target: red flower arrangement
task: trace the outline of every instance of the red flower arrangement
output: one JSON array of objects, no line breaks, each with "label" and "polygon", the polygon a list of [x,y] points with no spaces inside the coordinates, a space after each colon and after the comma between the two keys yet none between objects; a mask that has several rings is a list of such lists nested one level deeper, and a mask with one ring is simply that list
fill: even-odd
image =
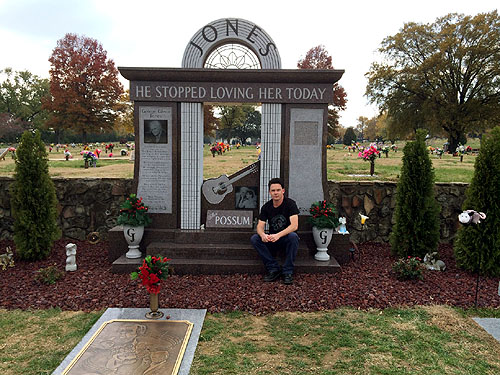
[{"label": "red flower arrangement", "polygon": [[136,194],[131,194],[130,197],[125,200],[121,206],[120,213],[119,218],[118,216],[117,224],[122,225],[128,225],[136,227],[139,226],[148,226],[152,221],[151,217],[148,216],[148,207],[142,202],[142,198],[137,198]]},{"label": "red flower arrangement", "polygon": [[325,200],[322,201],[314,202],[311,206],[309,211],[311,215],[308,220],[311,225],[321,229],[324,228],[335,228],[339,226],[339,223],[336,210],[333,204],[329,203]]},{"label": "red flower arrangement", "polygon": [[147,290],[150,294],[158,294],[161,288],[160,281],[168,278],[169,272],[169,266],[168,262],[172,260],[165,257],[147,255],[143,261],[143,263],[136,272],[132,272],[130,275],[132,280],[140,279],[143,286],[145,286]]}]

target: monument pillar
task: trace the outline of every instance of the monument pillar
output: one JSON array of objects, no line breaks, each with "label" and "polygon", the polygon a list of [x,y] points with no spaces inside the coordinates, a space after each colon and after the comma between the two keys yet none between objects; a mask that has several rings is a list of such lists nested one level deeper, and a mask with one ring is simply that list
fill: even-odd
[{"label": "monument pillar", "polygon": [[201,186],[203,182],[203,103],[181,103],[181,112],[180,116],[181,126],[181,165],[180,169],[181,185],[181,196],[180,229],[199,229],[201,218]]},{"label": "monument pillar", "polygon": [[280,177],[281,153],[282,104],[262,103],[261,138],[261,162],[260,185],[260,207],[270,199],[268,185],[270,178]]}]

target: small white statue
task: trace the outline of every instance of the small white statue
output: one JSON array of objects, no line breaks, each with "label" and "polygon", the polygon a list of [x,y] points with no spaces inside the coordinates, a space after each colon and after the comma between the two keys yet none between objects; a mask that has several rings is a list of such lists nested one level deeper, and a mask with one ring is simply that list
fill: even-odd
[{"label": "small white statue", "polygon": [[427,269],[432,270],[444,271],[446,269],[446,265],[445,264],[442,260],[438,260],[437,258],[438,254],[437,252],[433,252],[431,253],[427,253],[424,258],[424,264]]},{"label": "small white statue", "polygon": [[66,255],[67,255],[65,271],[76,271],[77,269],[76,260],[76,256],[77,248],[76,244],[70,243],[66,245]]},{"label": "small white statue", "polygon": [[346,217],[340,217],[339,220],[340,225],[339,226],[337,229],[337,232],[344,235],[349,233],[346,228]]}]

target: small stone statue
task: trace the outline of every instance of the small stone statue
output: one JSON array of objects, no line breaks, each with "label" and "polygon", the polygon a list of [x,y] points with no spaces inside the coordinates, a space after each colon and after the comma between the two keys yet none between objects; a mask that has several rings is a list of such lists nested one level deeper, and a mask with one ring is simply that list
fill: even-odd
[{"label": "small stone statue", "polygon": [[7,247],[6,249],[6,253],[0,255],[0,267],[2,267],[2,270],[6,270],[7,267],[14,267],[14,264],[13,253],[10,247]]},{"label": "small stone statue", "polygon": [[424,264],[427,269],[432,270],[444,271],[446,268],[445,264],[442,260],[438,260],[437,257],[437,252],[433,252],[431,253],[427,253],[424,258]]},{"label": "small stone statue", "polygon": [[344,235],[349,233],[346,228],[346,217],[340,217],[339,220],[340,225],[339,226],[337,229],[337,232]]},{"label": "small stone statue", "polygon": [[76,260],[76,256],[77,248],[76,244],[70,243],[66,245],[66,255],[67,255],[65,271],[76,271],[77,269]]}]

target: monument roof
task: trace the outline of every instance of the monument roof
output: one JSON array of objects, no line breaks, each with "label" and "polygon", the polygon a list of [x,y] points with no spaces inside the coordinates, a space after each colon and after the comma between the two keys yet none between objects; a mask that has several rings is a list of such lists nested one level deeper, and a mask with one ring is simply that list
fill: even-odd
[{"label": "monument roof", "polygon": [[119,70],[123,77],[131,81],[160,81],[183,82],[235,82],[258,83],[314,83],[333,84],[340,80],[345,70],[287,69],[228,69],[172,68],[118,67]]}]

